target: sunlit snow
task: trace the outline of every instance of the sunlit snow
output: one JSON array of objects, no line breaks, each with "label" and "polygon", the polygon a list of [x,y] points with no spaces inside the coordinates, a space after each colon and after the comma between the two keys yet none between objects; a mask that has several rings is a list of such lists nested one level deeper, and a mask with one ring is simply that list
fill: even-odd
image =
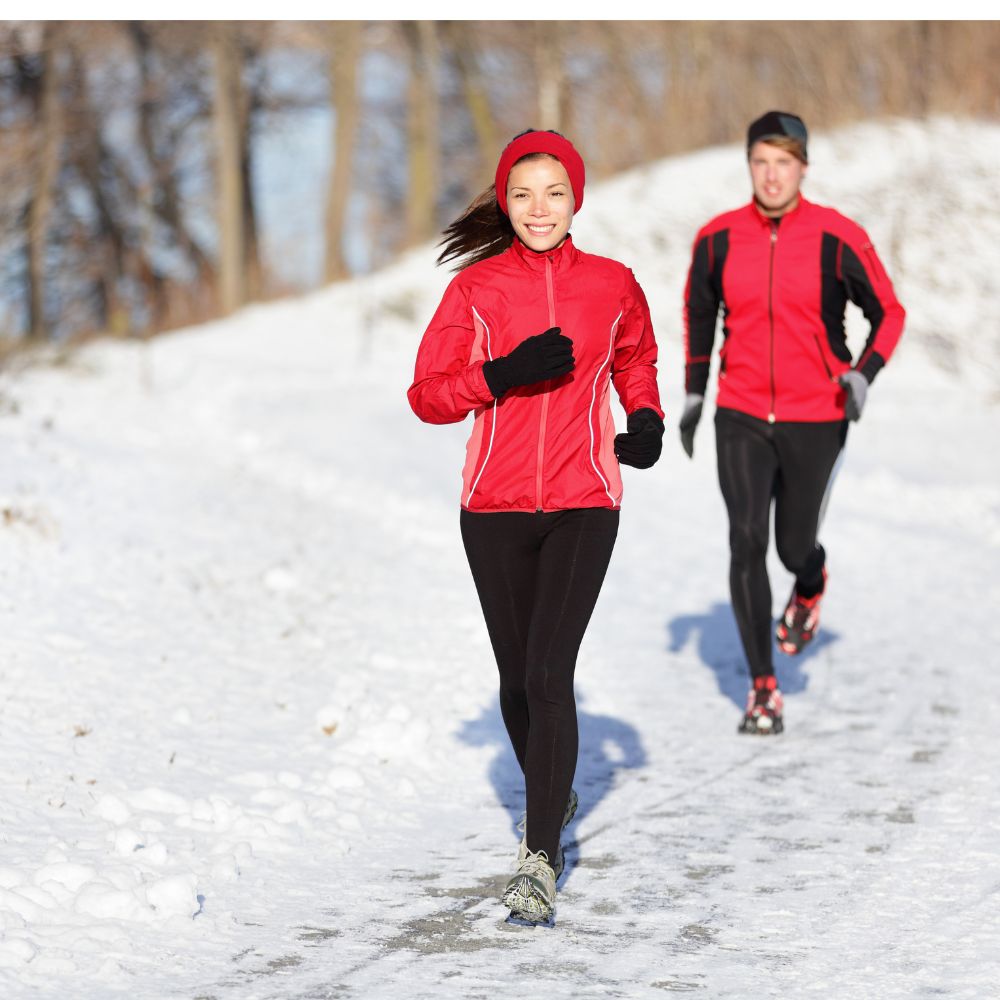
[{"label": "sunlit snow", "polygon": [[[0,995],[10,998],[659,997],[983,998],[997,994],[1000,929],[1000,583],[1000,218],[996,184],[1000,126],[946,121],[869,124],[813,140],[807,196],[856,218],[872,235],[908,312],[907,332],[851,434],[822,535],[831,559],[821,635],[800,660],[777,657],[788,731],[774,740],[736,735],[747,679],[727,595],[727,525],[715,475],[711,419],[698,430],[694,463],[682,453],[675,430],[682,393],[680,301],[694,231],[714,213],[745,202],[750,192],[740,148],[717,149],[643,168],[591,189],[573,232],[580,248],[628,262],[648,294],[661,347],[660,379],[668,426],[663,460],[648,473],[626,469],[621,536],[578,666],[581,808],[569,836],[554,928],[509,926],[496,898],[516,853],[522,784],[496,708],[496,671],[458,533],[460,473],[469,426],[423,426],[405,403],[416,346],[448,277],[422,249],[382,274],[145,343],[103,342],[64,359],[0,373]],[[791,582],[775,559],[771,565],[776,611]]]}]

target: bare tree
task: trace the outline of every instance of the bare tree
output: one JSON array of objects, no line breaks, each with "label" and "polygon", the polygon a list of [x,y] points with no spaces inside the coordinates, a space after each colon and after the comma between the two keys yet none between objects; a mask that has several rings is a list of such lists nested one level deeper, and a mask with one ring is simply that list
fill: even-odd
[{"label": "bare tree", "polygon": [[331,96],[330,101],[334,117],[334,153],[328,188],[325,218],[325,279],[331,281],[347,277],[348,270],[344,255],[343,239],[346,221],[346,210],[353,177],[354,151],[360,109],[358,96],[357,77],[361,51],[361,22],[337,22],[328,27],[331,68],[330,78]]},{"label": "bare tree", "polygon": [[216,271],[210,257],[190,230],[183,213],[179,174],[179,146],[183,130],[168,125],[163,119],[162,108],[168,102],[164,75],[175,77],[183,64],[192,62],[186,55],[162,70],[158,69],[158,61],[171,55],[162,27],[134,21],[127,24],[127,31],[134,46],[140,77],[140,84],[137,97],[138,136],[149,173],[149,184],[138,195],[148,203],[148,211],[166,228],[171,243],[181,251],[194,270],[196,287],[206,289],[215,287]]},{"label": "bare tree", "polygon": [[[326,280],[347,276],[346,216],[353,197],[366,204],[367,266],[380,266],[402,248],[434,237],[440,211],[456,211],[484,186],[503,140],[529,126],[563,130],[581,150],[594,179],[650,159],[719,143],[740,141],[747,122],[771,106],[800,112],[817,133],[860,118],[947,113],[996,119],[1000,114],[1000,22],[972,22],[532,22],[82,22],[0,21],[0,314],[8,331],[31,338],[63,337],[96,329],[147,330],[200,320],[271,291],[263,250],[271,244],[254,198],[263,129],[295,130],[302,112],[331,111],[335,155],[325,185],[325,259],[317,261]],[[315,70],[325,59],[331,68],[327,79]]]},{"label": "bare tree", "polygon": [[540,129],[562,130],[566,110],[565,105],[568,93],[563,64],[563,39],[565,32],[554,33],[548,22],[536,22],[534,43],[537,86],[537,101]]},{"label": "bare tree", "polygon": [[54,186],[60,163],[60,149],[63,125],[59,99],[60,79],[60,44],[61,26],[56,22],[47,22],[44,28],[40,56],[43,61],[40,90],[37,105],[37,138],[33,189],[27,215],[28,268],[27,273],[29,307],[28,336],[35,341],[48,335],[45,314],[46,254],[50,217],[54,200]]},{"label": "bare tree", "polygon": [[470,116],[478,150],[477,174],[486,175],[496,158],[498,147],[496,123],[490,106],[489,87],[480,64],[476,30],[467,22],[453,22],[444,24],[445,36],[453,52],[462,90]]},{"label": "bare tree", "polygon": [[250,300],[258,299],[264,290],[265,278],[261,255],[257,208],[253,181],[256,121],[261,112],[267,108],[270,101],[268,77],[263,56],[268,44],[269,25],[266,23],[235,27],[235,47],[237,55],[237,75],[241,83],[238,106],[240,115],[239,124],[241,186],[242,195],[245,297]]},{"label": "bare tree", "polygon": [[221,312],[228,315],[246,302],[244,220],[242,109],[242,89],[239,70],[239,58],[232,31],[224,25],[216,25],[212,33],[212,48],[214,59],[214,121],[216,141],[216,179],[218,195],[219,292]]},{"label": "bare tree", "polygon": [[439,143],[437,106],[438,92],[439,51],[436,26],[432,21],[404,22],[402,26],[410,54],[409,113],[409,187],[406,205],[406,243],[412,245],[428,240],[435,232],[435,181]]}]

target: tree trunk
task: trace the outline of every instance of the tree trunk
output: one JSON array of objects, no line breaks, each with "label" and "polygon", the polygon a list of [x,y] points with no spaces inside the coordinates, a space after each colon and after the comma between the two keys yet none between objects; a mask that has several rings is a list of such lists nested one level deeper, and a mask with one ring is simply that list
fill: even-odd
[{"label": "tree trunk", "polygon": [[438,49],[435,24],[430,21],[404,22],[403,27],[411,52],[410,96],[409,175],[409,186],[406,209],[406,243],[411,246],[429,240],[435,232],[435,178],[437,167],[438,133],[437,92]]},{"label": "tree trunk", "polygon": [[352,184],[355,143],[360,112],[357,82],[357,72],[361,50],[361,22],[337,22],[329,27],[331,70],[331,106],[334,112],[333,163],[330,172],[325,217],[325,278],[328,282],[348,277],[348,269],[344,254],[344,239],[346,227],[346,208]]},{"label": "tree trunk", "polygon": [[[619,123],[607,138],[610,145],[624,146],[627,137],[630,141],[631,149],[621,150],[628,153],[623,164],[615,162],[615,169],[621,169],[635,162],[646,162],[655,158],[661,148],[663,128],[657,108],[644,90],[637,76],[637,69],[633,62],[633,41],[637,29],[635,24],[616,22],[604,26],[599,34],[603,41],[609,65],[609,83],[619,94],[619,101],[624,100],[629,112],[626,119],[627,127]],[[648,33],[649,27],[643,24],[639,30]]]},{"label": "tree trunk", "polygon": [[566,108],[565,77],[562,64],[562,50],[558,39],[554,38],[551,26],[545,22],[538,22],[536,27],[535,56],[536,75],[538,90],[539,129],[562,131]]},{"label": "tree trunk", "polygon": [[74,96],[72,108],[75,138],[72,160],[89,191],[94,210],[88,274],[93,283],[98,310],[97,322],[101,329],[117,334],[124,334],[130,329],[132,317],[123,290],[131,255],[141,256],[144,250],[138,245],[129,246],[124,215],[114,191],[120,190],[126,203],[131,202],[133,192],[126,176],[120,171],[102,133],[102,122],[89,88],[84,61],[86,53],[80,51],[75,43],[68,47],[70,77]]},{"label": "tree trunk", "polygon": [[216,278],[215,266],[208,255],[186,227],[182,212],[176,165],[159,150],[157,140],[160,132],[158,114],[158,84],[154,77],[153,64],[154,42],[143,22],[129,22],[129,31],[136,48],[142,84],[138,104],[139,138],[152,175],[152,189],[149,193],[149,205],[156,217],[168,228],[175,243],[185,254],[195,269],[199,286],[203,291],[215,285]]},{"label": "tree trunk", "polygon": [[484,82],[477,56],[474,29],[466,22],[447,22],[446,29],[454,54],[462,88],[476,137],[479,160],[477,174],[486,177],[490,176],[500,150],[493,116],[490,106],[487,87]]},{"label": "tree trunk", "polygon": [[[250,301],[260,298],[263,291],[264,277],[260,253],[256,206],[252,181],[253,175],[253,114],[263,106],[262,90],[259,81],[254,81],[248,94],[240,84],[237,89],[243,224],[243,257],[245,298]],[[260,70],[259,47],[248,43],[240,45],[237,41],[237,81],[241,80],[243,69],[250,67]]]},{"label": "tree trunk", "polygon": [[46,22],[43,33],[44,68],[37,113],[37,127],[38,143],[35,156],[34,183],[27,214],[28,300],[28,337],[34,341],[46,338],[47,329],[44,312],[46,275],[45,260],[48,238],[48,226],[54,199],[55,183],[59,168],[62,131],[62,120],[59,101],[59,24],[54,22]]},{"label": "tree trunk", "polygon": [[216,140],[216,175],[218,214],[219,305],[224,316],[245,304],[244,257],[242,157],[239,59],[230,27],[219,25],[213,33],[214,77],[214,113]]}]

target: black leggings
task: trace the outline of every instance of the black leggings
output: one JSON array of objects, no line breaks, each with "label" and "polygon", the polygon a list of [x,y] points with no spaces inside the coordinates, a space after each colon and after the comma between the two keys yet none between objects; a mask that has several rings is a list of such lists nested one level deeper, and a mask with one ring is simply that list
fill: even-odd
[{"label": "black leggings", "polygon": [[778,555],[785,568],[795,575],[797,590],[804,598],[822,592],[825,551],[817,540],[821,512],[834,466],[846,439],[847,421],[770,423],[733,410],[719,409],[716,415],[718,477],[730,520],[730,588],[733,607],[752,678],[773,674],[772,647],[772,598],[766,566],[771,501],[775,502],[775,538]]},{"label": "black leggings", "polygon": [[526,780],[527,844],[532,853],[543,849],[554,864],[564,814],[577,762],[578,734],[573,682],[577,655],[609,565],[619,523],[618,510],[587,508],[544,513],[461,513],[462,536],[500,673],[500,706],[507,732]]}]

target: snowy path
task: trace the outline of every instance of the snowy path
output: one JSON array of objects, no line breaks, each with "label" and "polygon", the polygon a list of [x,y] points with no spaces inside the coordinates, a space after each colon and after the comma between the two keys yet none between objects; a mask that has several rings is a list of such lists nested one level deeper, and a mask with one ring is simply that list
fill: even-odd
[{"label": "snowy path", "polygon": [[[726,592],[725,524],[707,421],[690,464],[669,432],[663,461],[648,474],[627,470],[622,533],[577,672],[583,746],[576,784],[581,796],[553,930],[509,926],[495,898],[516,849],[521,787],[496,708],[495,670],[457,532],[459,472],[467,427],[424,427],[404,406],[413,348],[432,298],[426,257],[416,256],[398,275],[247,313],[224,325],[143,345],[100,345],[64,366],[0,378],[0,913],[0,996],[13,997],[287,998],[609,996],[980,998],[994,995],[1000,968],[1000,779],[997,774],[1000,505],[1000,407],[978,385],[943,373],[916,344],[905,346],[873,390],[869,411],[852,433],[824,531],[832,567],[822,637],[801,661],[778,658],[789,731],[771,742],[735,734],[747,681]],[[651,295],[663,343],[661,372],[671,434],[678,407],[675,286]],[[773,564],[775,605],[784,598],[789,578]]]}]

